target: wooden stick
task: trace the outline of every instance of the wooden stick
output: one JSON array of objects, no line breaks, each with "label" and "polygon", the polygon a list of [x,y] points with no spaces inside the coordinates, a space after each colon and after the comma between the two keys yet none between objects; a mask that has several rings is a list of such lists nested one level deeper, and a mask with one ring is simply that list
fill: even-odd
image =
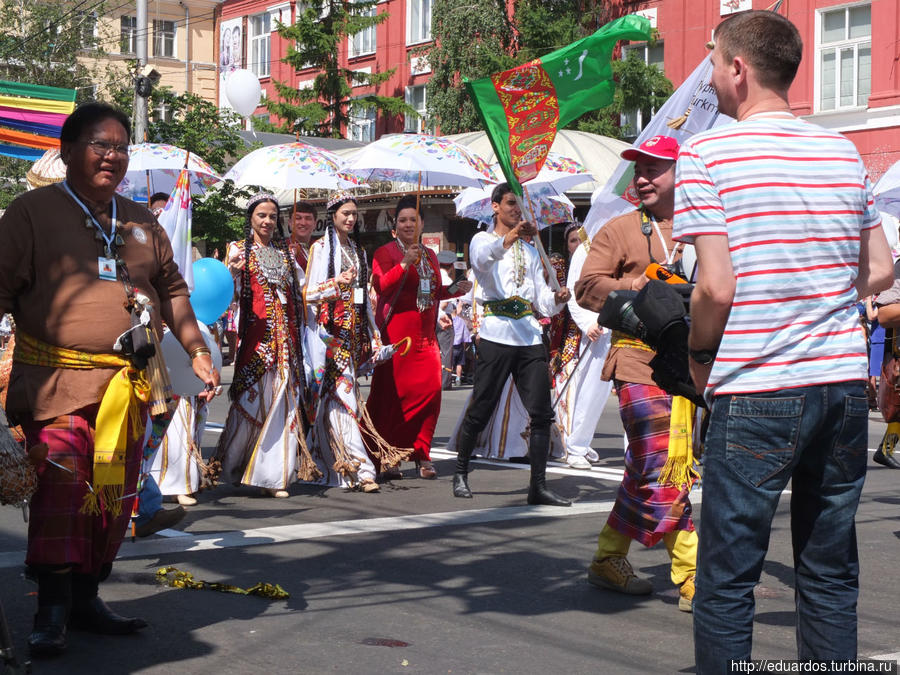
[{"label": "wooden stick", "polygon": [[[555,292],[560,290],[560,286],[554,269],[544,248],[540,238],[539,229],[534,238],[534,244],[543,265],[548,275],[548,286]],[[513,193],[519,206],[521,212],[525,214],[525,209],[520,195]]]}]

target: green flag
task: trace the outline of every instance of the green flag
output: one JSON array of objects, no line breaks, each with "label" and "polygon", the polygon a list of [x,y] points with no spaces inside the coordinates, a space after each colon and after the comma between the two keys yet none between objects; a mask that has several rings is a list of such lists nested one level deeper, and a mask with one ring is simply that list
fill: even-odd
[{"label": "green flag", "polygon": [[495,75],[466,83],[507,181],[517,194],[522,195],[521,184],[535,177],[540,170],[552,145],[558,128],[566,125],[586,112],[606,106],[612,102],[615,86],[610,62],[613,49],[619,40],[649,40],[651,36],[650,21],[637,15],[627,15],[607,24],[591,35],[538,59]]}]

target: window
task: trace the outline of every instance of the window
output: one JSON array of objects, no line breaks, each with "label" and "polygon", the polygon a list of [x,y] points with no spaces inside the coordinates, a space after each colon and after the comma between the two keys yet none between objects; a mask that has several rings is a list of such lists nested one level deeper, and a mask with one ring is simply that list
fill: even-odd
[{"label": "window", "polygon": [[405,115],[404,132],[426,133],[426,89],[425,85],[405,87],[405,102],[416,110],[421,116],[417,117],[409,114]]},{"label": "window", "polygon": [[136,51],[136,42],[137,19],[133,16],[122,16],[120,22],[120,52],[124,54],[134,54]]},{"label": "window", "polygon": [[[638,58],[648,65],[656,66],[662,73],[664,64],[663,43],[659,42],[652,46],[645,44],[627,45],[623,47],[622,54],[623,60],[629,58]],[[636,109],[624,112],[620,117],[620,124],[625,138],[633,139],[637,137],[643,129],[645,123],[650,121],[643,119],[642,110]]]},{"label": "window", "polygon": [[175,38],[176,30],[174,21],[160,20],[153,20],[153,55],[161,57],[175,57]]},{"label": "window", "polygon": [[249,17],[248,21],[249,29],[249,69],[259,77],[267,77],[270,73],[270,50],[271,28],[270,15],[266,13]]},{"label": "window", "polygon": [[347,138],[351,140],[366,142],[370,142],[375,140],[375,132],[376,110],[374,107],[364,107],[357,103],[351,103],[349,111],[348,130]]},{"label": "window", "polygon": [[159,122],[172,122],[174,118],[174,110],[165,102],[160,102],[157,106],[153,108],[153,113],[154,121]]},{"label": "window", "polygon": [[407,0],[407,44],[414,44],[431,40],[431,6],[432,0]]},{"label": "window", "polygon": [[819,111],[825,111],[866,106],[871,89],[871,5],[866,4],[820,12],[818,57],[819,73]]},{"label": "window", "polygon": [[[349,40],[349,54],[350,58],[362,55],[374,53],[376,49],[376,26],[372,25],[351,36]],[[374,5],[368,8],[358,10],[353,13],[359,16],[372,17],[376,17],[376,8]]]},{"label": "window", "polygon": [[94,49],[97,43],[97,14],[92,12],[80,12],[78,16],[80,37],[80,47],[83,49]]}]

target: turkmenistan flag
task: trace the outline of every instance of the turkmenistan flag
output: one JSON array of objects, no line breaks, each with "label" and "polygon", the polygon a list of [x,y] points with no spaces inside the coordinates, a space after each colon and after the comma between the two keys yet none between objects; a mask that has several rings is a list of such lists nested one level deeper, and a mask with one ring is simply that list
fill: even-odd
[{"label": "turkmenistan flag", "polygon": [[607,24],[591,35],[538,59],[487,78],[466,82],[506,179],[517,194],[522,194],[521,184],[535,177],[542,167],[559,127],[564,126],[586,112],[606,106],[612,102],[615,86],[610,62],[613,49],[619,40],[649,40],[651,36],[650,20],[636,15],[627,15]]}]

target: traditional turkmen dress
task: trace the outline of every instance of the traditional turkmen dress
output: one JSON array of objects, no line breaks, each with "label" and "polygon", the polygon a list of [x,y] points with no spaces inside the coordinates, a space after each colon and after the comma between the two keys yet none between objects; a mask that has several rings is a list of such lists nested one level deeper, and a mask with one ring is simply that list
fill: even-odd
[{"label": "traditional turkmen dress", "polygon": [[[592,342],[586,336],[587,330],[597,325],[597,313],[583,308],[577,304],[573,291],[565,313],[567,319],[559,352],[556,359],[551,358],[552,399],[555,405],[554,445],[562,446],[564,459],[571,457],[585,457],[590,454],[594,433],[612,388],[612,382],[601,379],[604,362],[610,346],[611,331],[604,328],[600,338]],[[585,243],[577,248],[570,259],[566,285],[572,290],[580,276],[589,245]]]},{"label": "traditional turkmen dress", "polygon": [[339,284],[335,278],[329,278],[329,255],[333,260],[335,277],[349,268],[361,269],[361,254],[351,240],[346,246],[337,245],[332,251],[326,235],[314,242],[310,249],[305,292],[307,329],[305,347],[310,369],[307,375],[313,395],[313,406],[310,417],[316,419],[307,439],[311,458],[305,458],[300,474],[302,480],[323,484],[353,487],[376,478],[376,467],[366,450],[363,433],[367,439],[370,452],[382,463],[394,464],[406,458],[412,449],[402,452],[391,446],[378,434],[361,401],[357,381],[357,368],[372,356],[372,343],[378,335],[370,304],[358,302],[368,289]]},{"label": "traditional turkmen dress", "polygon": [[191,495],[199,490],[201,481],[203,460],[201,453],[201,443],[207,420],[208,410],[207,405],[195,396],[181,396],[161,442],[152,459],[149,472],[153,477],[163,495]]},{"label": "traditional turkmen dress", "polygon": [[[222,465],[222,480],[270,489],[283,490],[295,479],[299,463],[299,439],[303,432],[300,415],[302,371],[299,346],[299,325],[291,298],[294,288],[294,273],[302,280],[302,275],[277,247],[254,244],[246,262],[249,266],[252,302],[245,333],[238,346],[234,380],[231,386],[232,403],[216,454]],[[231,244],[228,260],[234,255],[231,247],[243,244]]]}]

